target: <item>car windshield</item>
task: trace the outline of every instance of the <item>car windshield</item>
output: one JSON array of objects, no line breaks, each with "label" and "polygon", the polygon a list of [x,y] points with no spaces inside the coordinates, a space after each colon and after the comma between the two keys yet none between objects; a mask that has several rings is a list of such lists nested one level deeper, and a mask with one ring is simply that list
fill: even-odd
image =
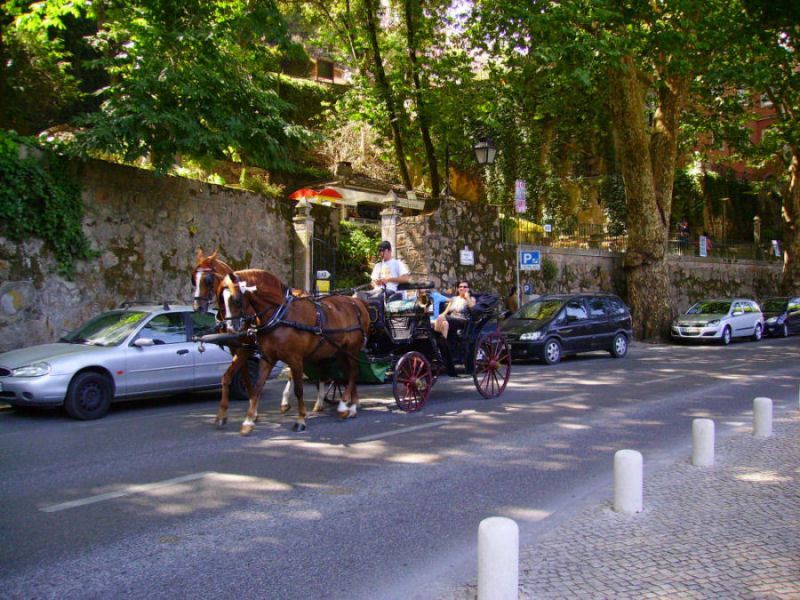
[{"label": "car windshield", "polygon": [[765,301],[762,307],[763,312],[783,312],[786,308],[787,300],[780,298],[775,298],[773,299],[769,299]]},{"label": "car windshield", "polygon": [[689,309],[686,314],[727,314],[731,306],[731,302],[725,301],[705,301],[701,302],[698,302]]},{"label": "car windshield", "polygon": [[111,311],[97,316],[70,333],[60,339],[62,342],[103,346],[114,346],[120,344],[149,313],[137,311]]},{"label": "car windshield", "polygon": [[563,305],[563,301],[559,300],[534,300],[521,308],[513,317],[517,319],[540,320],[546,320],[551,318],[560,310]]}]

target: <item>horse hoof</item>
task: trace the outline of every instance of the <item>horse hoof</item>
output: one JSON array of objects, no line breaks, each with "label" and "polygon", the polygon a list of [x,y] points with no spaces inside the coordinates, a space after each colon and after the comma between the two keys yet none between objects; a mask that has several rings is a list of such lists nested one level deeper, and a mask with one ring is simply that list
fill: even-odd
[{"label": "horse hoof", "polygon": [[340,420],[345,420],[348,418],[349,414],[350,413],[346,411],[342,412],[338,412],[337,410],[337,418]]},{"label": "horse hoof", "polygon": [[320,407],[315,406],[312,411],[312,412],[317,413],[322,413],[324,410],[324,408],[320,406]]},{"label": "horse hoof", "polygon": [[288,412],[290,407],[287,405],[281,405],[280,409],[280,413],[283,414],[287,412]]},{"label": "horse hoof", "polygon": [[217,429],[221,429],[225,426],[227,422],[227,418],[221,418],[217,417],[214,421],[214,424]]},{"label": "horse hoof", "polygon": [[305,424],[295,423],[292,428],[293,432],[302,432],[306,431],[307,427]]},{"label": "horse hoof", "polygon": [[247,436],[251,434],[255,428],[251,425],[243,425],[240,430],[240,434],[243,436]]}]

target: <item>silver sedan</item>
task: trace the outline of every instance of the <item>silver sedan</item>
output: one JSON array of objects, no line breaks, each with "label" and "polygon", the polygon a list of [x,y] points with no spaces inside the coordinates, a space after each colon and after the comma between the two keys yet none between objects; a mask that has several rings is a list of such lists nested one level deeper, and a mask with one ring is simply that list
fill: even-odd
[{"label": "silver sedan", "polygon": [[[207,344],[202,352],[192,337],[212,332],[215,322],[212,314],[194,312],[190,306],[170,306],[166,304],[128,305],[100,314],[55,343],[33,346],[0,354],[0,400],[15,406],[63,406],[69,415],[78,419],[96,419],[105,415],[112,401],[209,389],[219,386],[222,375],[231,362],[231,354],[217,346]],[[234,381],[231,391],[234,396],[241,397],[245,392],[240,378]]]},{"label": "silver sedan", "polygon": [[758,304],[753,300],[740,298],[712,299],[698,302],[673,321],[671,328],[672,339],[678,340],[717,341],[727,346],[735,337],[751,338],[756,341],[761,339],[764,329],[764,319]]}]

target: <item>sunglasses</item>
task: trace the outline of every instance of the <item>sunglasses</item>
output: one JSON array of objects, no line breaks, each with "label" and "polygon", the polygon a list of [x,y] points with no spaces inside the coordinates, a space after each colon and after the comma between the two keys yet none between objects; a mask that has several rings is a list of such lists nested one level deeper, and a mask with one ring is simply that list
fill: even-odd
[{"label": "sunglasses", "polygon": [[461,286],[458,286],[459,289],[469,289],[469,286],[459,285]]}]

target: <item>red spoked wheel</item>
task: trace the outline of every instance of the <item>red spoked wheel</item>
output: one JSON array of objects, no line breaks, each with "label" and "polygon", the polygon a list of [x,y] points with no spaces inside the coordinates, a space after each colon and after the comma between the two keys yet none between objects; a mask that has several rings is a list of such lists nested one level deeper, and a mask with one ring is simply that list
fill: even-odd
[{"label": "red spoked wheel", "polygon": [[480,338],[475,350],[473,377],[476,388],[483,397],[488,399],[498,397],[504,390],[510,377],[511,369],[511,352],[508,343],[500,333],[494,332]]},{"label": "red spoked wheel", "polygon": [[406,412],[414,412],[420,410],[428,399],[433,382],[431,367],[429,360],[418,351],[405,353],[398,362],[394,372],[393,385],[393,392],[398,408]]},{"label": "red spoked wheel", "polygon": [[323,398],[324,402],[330,405],[337,405],[342,398],[345,384],[336,380],[321,383],[325,386],[325,392]]}]

